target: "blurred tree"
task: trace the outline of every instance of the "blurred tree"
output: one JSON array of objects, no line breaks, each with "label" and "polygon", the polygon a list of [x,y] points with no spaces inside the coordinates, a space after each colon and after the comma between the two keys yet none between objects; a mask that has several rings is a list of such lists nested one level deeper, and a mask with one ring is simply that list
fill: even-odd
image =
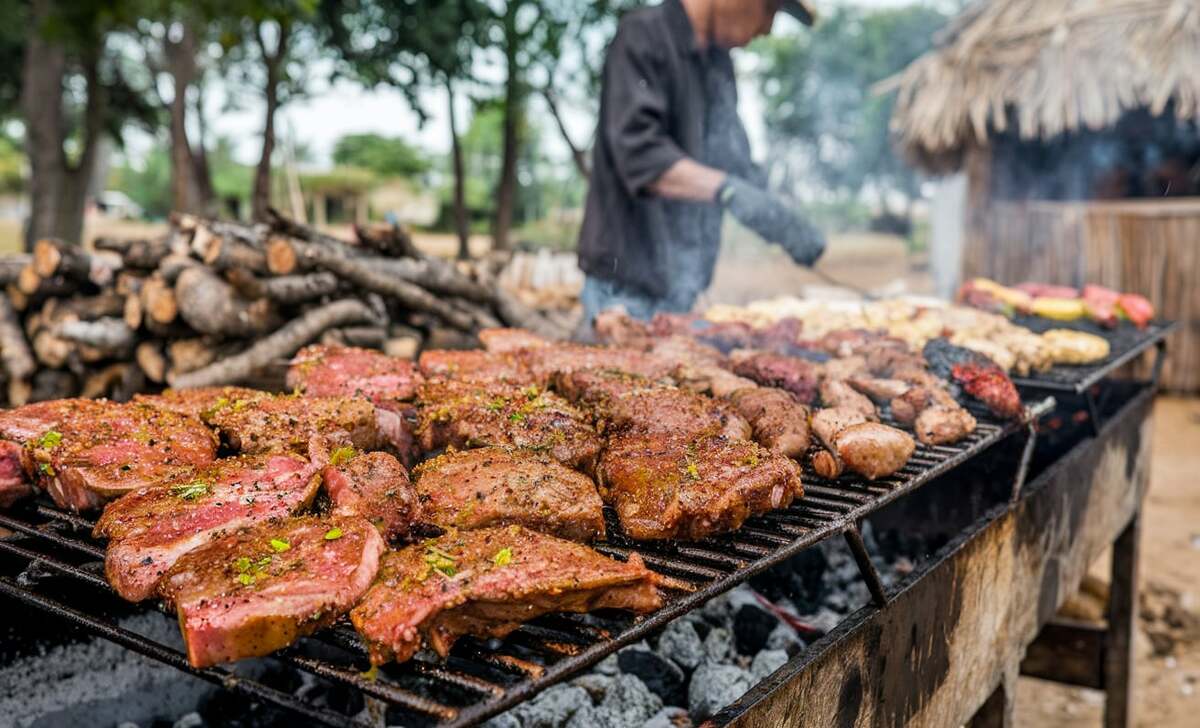
[{"label": "blurred tree", "polygon": [[760,60],[758,77],[765,105],[765,117],[773,164],[790,187],[799,173],[810,173],[829,189],[846,196],[857,196],[868,190],[877,194],[882,215],[890,215],[888,198],[896,193],[908,201],[904,214],[908,218],[912,203],[919,195],[919,176],[892,151],[888,128],[894,99],[873,93],[872,86],[900,70],[931,46],[933,32],[945,24],[947,16],[925,4],[875,10],[842,5],[823,17],[817,25],[796,35],[766,37],[754,45]]},{"label": "blurred tree", "polygon": [[430,161],[417,149],[399,137],[391,137],[370,133],[352,134],[341,137],[335,144],[332,156],[335,163],[339,165],[358,167],[370,170],[382,177],[393,177],[416,178],[426,173],[430,167]]},{"label": "blurred tree", "polygon": [[[163,219],[175,208],[170,180],[173,174],[172,159],[167,149],[155,147],[134,165],[128,159],[114,166],[110,172],[108,182],[110,187],[124,191],[150,218]],[[232,143],[227,138],[217,138],[208,157],[211,168],[214,199],[219,205],[221,214],[231,215],[250,198],[254,169],[234,160]]]}]

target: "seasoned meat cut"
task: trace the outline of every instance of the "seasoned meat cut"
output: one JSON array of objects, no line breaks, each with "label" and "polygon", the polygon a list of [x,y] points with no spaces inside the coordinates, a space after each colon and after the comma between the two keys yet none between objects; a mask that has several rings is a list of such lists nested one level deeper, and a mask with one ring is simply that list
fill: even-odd
[{"label": "seasoned meat cut", "polygon": [[605,532],[602,504],[594,483],[590,478],[563,465],[547,455],[526,451],[488,447],[479,449],[450,452],[422,464],[415,470],[416,487],[426,520],[444,528],[477,528],[515,524],[568,539],[584,542],[603,537]]},{"label": "seasoned meat cut", "polygon": [[161,577],[183,554],[228,532],[252,524],[293,514],[308,506],[320,485],[316,468],[297,456],[276,454],[221,459],[178,478],[143,487],[108,505],[94,528],[94,536],[109,538],[105,569],[109,581],[123,598],[137,602],[152,595]]},{"label": "seasoned meat cut", "polygon": [[253,400],[236,400],[213,411],[208,419],[233,449],[246,454],[278,452],[294,452],[319,463],[325,462],[333,450],[348,446],[363,450],[377,449],[385,444],[384,433],[380,426],[376,408],[365,399],[340,397],[302,397],[286,395]]},{"label": "seasoned meat cut", "polygon": [[871,480],[894,473],[905,465],[916,448],[911,436],[896,428],[867,420],[859,410],[845,408],[821,409],[813,415],[811,422],[812,428],[823,448],[812,455],[811,464],[818,475],[827,478],[836,478],[847,469]]},{"label": "seasoned meat cut", "polygon": [[37,437],[26,442],[23,457],[25,469],[34,476],[38,485],[62,507],[79,511],[91,509],[142,486],[212,462],[216,454],[217,441],[212,432],[196,419],[136,403],[122,404],[105,402],[98,406],[82,407],[65,415]]},{"label": "seasoned meat cut", "polygon": [[737,439],[748,439],[752,433],[749,424],[730,407],[722,402],[676,387],[657,385],[641,378],[610,370],[583,370],[557,376],[559,390],[575,401],[593,410],[603,432],[609,434],[619,431],[635,431],[648,434],[672,434],[684,438],[721,434]]},{"label": "seasoned meat cut", "polygon": [[953,345],[943,337],[928,341],[922,353],[936,374],[946,380],[959,384],[967,394],[984,403],[993,414],[1004,419],[1015,419],[1021,416],[1023,409],[1019,395],[1012,381],[1002,369],[986,356],[965,348]]},{"label": "seasoned meat cut", "polygon": [[333,452],[332,463],[324,468],[322,475],[325,490],[333,504],[333,515],[364,517],[377,527],[387,540],[408,537],[414,523],[421,519],[423,513],[417,494],[403,465],[392,455],[381,452],[354,454],[349,448]]},{"label": "seasoned meat cut", "polygon": [[362,397],[379,407],[390,410],[397,410],[414,397],[422,378],[411,361],[388,356],[378,351],[352,347],[313,345],[300,350],[293,359],[287,373],[287,386],[303,395],[321,397]]},{"label": "seasoned meat cut", "polygon": [[753,387],[736,390],[728,398],[736,410],[752,427],[754,440],[774,453],[792,458],[799,458],[808,450],[810,443],[809,408],[795,400],[791,394],[781,389],[765,387]]},{"label": "seasoned meat cut", "polygon": [[587,408],[601,407],[607,402],[630,392],[657,386],[669,386],[671,382],[665,379],[651,380],[639,375],[612,369],[586,369],[559,373],[553,377],[553,389],[574,404]]},{"label": "seasoned meat cut", "polygon": [[364,519],[349,517],[320,518],[311,516],[273,521],[237,530],[193,550],[178,560],[159,586],[162,597],[176,609],[190,665],[203,668],[244,658],[266,655],[333,623],[366,593],[376,575],[385,544],[378,531]]},{"label": "seasoned meat cut", "polygon": [[477,336],[486,351],[499,354],[505,354],[524,349],[537,348],[551,346],[552,342],[525,329],[511,328],[486,328],[479,331]]},{"label": "seasoned meat cut", "polygon": [[920,442],[929,446],[951,444],[959,441],[973,432],[977,426],[976,418],[959,405],[949,406],[934,405],[922,410],[913,424],[913,430]]},{"label": "seasoned meat cut", "polygon": [[0,412],[0,507],[8,507],[34,493],[32,463],[26,454],[25,446],[39,439],[48,432],[55,431],[59,422],[72,416],[79,417],[100,413],[109,404],[102,400],[80,399],[65,399],[28,404]]},{"label": "seasoned meat cut", "polygon": [[156,395],[135,395],[133,401],[198,419],[207,423],[212,414],[235,403],[242,403],[239,407],[258,400],[273,397],[270,393],[238,386],[222,386],[180,390],[168,390]]},{"label": "seasoned meat cut", "polygon": [[758,387],[757,383],[747,378],[739,376],[728,370],[717,366],[693,366],[684,364],[678,367],[673,371],[673,378],[683,388],[700,393],[707,394],[715,398],[726,398],[738,390]]},{"label": "seasoned meat cut", "polygon": [[864,375],[848,377],[845,382],[860,393],[868,397],[876,403],[883,404],[906,393],[911,385],[902,380],[872,377]]},{"label": "seasoned meat cut", "polygon": [[753,442],[715,436],[689,441],[674,437],[632,434],[611,439],[600,462],[599,479],[602,497],[615,508],[625,531],[634,539],[645,540],[674,538],[695,539],[738,529],[749,516],[784,507],[802,494],[800,467],[794,461],[772,453]]},{"label": "seasoned meat cut", "polygon": [[557,344],[552,346],[523,350],[517,354],[537,382],[544,385],[549,383],[554,376],[579,370],[598,369],[615,370],[652,379],[658,379],[669,376],[675,365],[671,362],[638,350],[615,347],[586,346],[575,344]]},{"label": "seasoned meat cut", "polygon": [[418,367],[422,375],[428,379],[450,379],[460,382],[485,383],[502,382],[520,385],[534,384],[535,379],[514,353],[498,353],[476,350],[430,350],[421,352],[418,362]]},{"label": "seasoned meat cut", "polygon": [[420,444],[427,452],[450,446],[461,449],[492,445],[530,449],[548,454],[564,464],[587,471],[592,470],[603,443],[585,415],[561,397],[533,385],[525,387],[503,384],[469,384],[457,382],[429,382],[422,387],[419,397],[419,423],[417,431]]},{"label": "seasoned meat cut", "polygon": [[21,445],[5,440],[0,440],[0,508],[7,508],[19,501],[34,494],[33,487],[21,464],[22,450]]},{"label": "seasoned meat cut", "polygon": [[868,397],[855,390],[848,382],[827,378],[821,381],[820,389],[821,401],[824,408],[833,408],[856,411],[869,421],[878,421],[878,416],[875,406]]},{"label": "seasoned meat cut", "polygon": [[727,357],[719,350],[693,338],[680,335],[675,335],[656,340],[651,344],[648,350],[651,354],[678,365],[684,365],[694,367],[725,367],[728,363]]},{"label": "seasoned meat cut", "polygon": [[585,546],[517,526],[452,531],[438,538],[385,554],[376,581],[349,616],[368,646],[372,664],[408,660],[424,644],[444,657],[458,638],[467,634],[484,637],[504,637],[526,621],[550,612],[583,612],[605,608],[626,609],[642,615],[661,607],[660,577],[646,568],[636,553],[626,562],[610,559]]},{"label": "seasoned meat cut", "polygon": [[731,354],[734,374],[747,378],[763,386],[774,387],[788,391],[804,404],[812,404],[816,393],[820,368],[811,362],[801,358],[761,351],[739,350]]}]

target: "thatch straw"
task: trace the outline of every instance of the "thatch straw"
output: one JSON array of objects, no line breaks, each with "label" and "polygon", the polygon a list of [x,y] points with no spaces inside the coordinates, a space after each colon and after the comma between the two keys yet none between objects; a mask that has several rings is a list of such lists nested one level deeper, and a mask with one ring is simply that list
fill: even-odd
[{"label": "thatch straw", "polygon": [[1026,139],[1049,138],[1065,132],[1111,127],[1126,110],[1143,107],[1158,115],[1170,108],[1183,120],[1200,117],[1200,0],[1002,0],[972,4],[938,38],[938,47],[914,61],[903,72],[879,85],[881,91],[899,91],[891,126],[907,156],[931,172],[947,172],[961,167],[964,149],[971,145],[986,145],[989,133],[1014,130]]}]

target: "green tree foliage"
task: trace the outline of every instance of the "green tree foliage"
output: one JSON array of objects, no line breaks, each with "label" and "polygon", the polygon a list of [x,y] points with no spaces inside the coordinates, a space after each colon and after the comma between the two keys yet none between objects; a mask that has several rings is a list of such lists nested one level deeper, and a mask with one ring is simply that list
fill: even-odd
[{"label": "green tree foliage", "polygon": [[371,133],[343,135],[335,144],[332,156],[337,165],[356,167],[369,170],[381,177],[417,178],[425,174],[431,167],[430,161],[422,152],[399,137],[392,137]]},{"label": "green tree foliage", "polygon": [[[110,188],[122,190],[143,209],[148,218],[164,219],[173,209],[170,189],[171,165],[168,150],[160,146],[153,149],[135,165],[127,160],[111,168],[107,184]],[[223,208],[220,212],[225,215],[233,215],[235,210],[229,208],[244,208],[250,199],[254,172],[253,168],[234,160],[232,143],[227,138],[218,138],[209,154],[214,195]]]},{"label": "green tree foliage", "polygon": [[886,207],[887,193],[900,193],[911,201],[919,194],[919,177],[892,150],[888,128],[893,104],[892,97],[873,93],[872,86],[896,73],[930,47],[933,32],[944,24],[947,16],[926,5],[876,9],[841,6],[824,16],[816,26],[793,35],[768,37],[754,44],[760,60],[758,76],[765,105],[765,114],[773,165],[781,168],[786,183],[797,181],[800,174],[815,179],[843,197],[853,197],[870,188]]}]

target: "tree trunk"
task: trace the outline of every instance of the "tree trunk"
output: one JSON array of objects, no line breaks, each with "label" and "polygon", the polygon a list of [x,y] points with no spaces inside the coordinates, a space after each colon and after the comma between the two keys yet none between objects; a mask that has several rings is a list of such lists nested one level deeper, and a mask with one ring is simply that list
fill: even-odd
[{"label": "tree trunk", "polygon": [[166,56],[168,71],[172,78],[173,96],[169,106],[170,124],[171,196],[173,210],[180,212],[201,213],[203,207],[197,187],[196,166],[186,129],[187,95],[196,74],[196,41],[188,23],[181,23],[181,32],[179,41],[164,40],[164,52]]},{"label": "tree trunk", "polygon": [[271,180],[271,160],[276,143],[275,126],[275,116],[279,106],[279,95],[280,73],[286,56],[290,24],[282,19],[278,24],[279,34],[274,52],[268,51],[266,40],[263,35],[261,24],[257,30],[257,40],[263,57],[267,77],[264,91],[266,105],[262,152],[257,166],[252,197],[252,219],[256,221],[268,220],[268,209],[271,204],[270,196]]},{"label": "tree trunk", "polygon": [[197,77],[194,84],[197,90],[197,94],[194,111],[196,116],[198,135],[197,144],[192,151],[193,169],[198,200],[203,211],[207,215],[220,216],[222,212],[220,202],[216,198],[207,153],[207,130],[205,122],[203,94],[203,71]]},{"label": "tree trunk", "polygon": [[517,160],[520,152],[519,123],[523,109],[523,96],[521,88],[521,77],[517,55],[518,43],[515,10],[510,2],[510,7],[505,16],[505,35],[506,75],[503,131],[502,164],[496,192],[496,208],[493,223],[493,248],[499,250],[509,250],[511,246],[509,235],[513,220],[517,189]]},{"label": "tree trunk", "polygon": [[44,36],[43,27],[50,12],[51,0],[34,0],[31,4],[31,29],[25,51],[22,72],[21,108],[25,121],[27,153],[30,165],[30,215],[25,234],[26,251],[31,250],[35,240],[55,235],[59,213],[59,204],[67,167],[61,137],[64,122],[62,116],[62,88],[66,62],[63,50]]},{"label": "tree trunk", "polygon": [[562,138],[567,145],[571,152],[573,161],[581,176],[587,181],[590,177],[590,170],[586,152],[575,144],[571,137],[561,116],[553,90],[547,85],[541,89],[541,93],[554,120]]},{"label": "tree trunk", "polygon": [[453,198],[455,228],[458,238],[458,259],[463,260],[470,259],[469,238],[470,234],[465,197],[465,176],[461,142],[457,127],[455,111],[455,96],[451,79],[448,75],[445,83],[448,96],[448,116],[452,147],[452,154],[454,185]]}]

